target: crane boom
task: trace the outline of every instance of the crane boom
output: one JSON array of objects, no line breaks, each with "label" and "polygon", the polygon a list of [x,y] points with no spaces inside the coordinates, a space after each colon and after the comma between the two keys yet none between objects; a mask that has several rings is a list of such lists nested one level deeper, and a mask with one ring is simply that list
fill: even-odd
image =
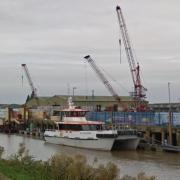
[{"label": "crane boom", "polygon": [[121,32],[124,45],[129,65],[132,78],[134,86],[134,91],[133,96],[138,100],[143,100],[146,96],[145,91],[147,91],[147,89],[143,87],[142,83],[141,82],[140,71],[140,67],[138,63],[136,63],[133,52],[129,37],[126,25],[122,11],[120,7],[121,6],[117,6],[116,8],[119,24]]},{"label": "crane boom", "polygon": [[31,98],[36,97],[37,97],[37,91],[34,85],[31,77],[28,69],[26,65],[27,64],[21,64],[21,66],[22,66],[24,70],[28,81],[32,91]]},{"label": "crane boom", "polygon": [[100,79],[109,91],[111,94],[115,99],[116,100],[120,102],[121,100],[117,93],[115,91],[112,87],[110,83],[108,81],[104,75],[100,70],[93,59],[88,55],[84,57],[88,62],[90,64],[92,68],[96,73]]}]

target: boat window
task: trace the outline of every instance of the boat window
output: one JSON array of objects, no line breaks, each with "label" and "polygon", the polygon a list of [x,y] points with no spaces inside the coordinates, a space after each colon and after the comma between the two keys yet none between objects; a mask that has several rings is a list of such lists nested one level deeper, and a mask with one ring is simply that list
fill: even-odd
[{"label": "boat window", "polygon": [[85,131],[90,131],[91,130],[89,125],[82,125],[82,130]]},{"label": "boat window", "polygon": [[64,116],[69,117],[70,116],[70,112],[64,112]]},{"label": "boat window", "polygon": [[96,131],[96,125],[90,125],[90,127],[92,131]]},{"label": "boat window", "polygon": [[70,116],[73,117],[77,117],[78,115],[78,113],[76,112],[70,112]]},{"label": "boat window", "polygon": [[101,125],[96,125],[96,130],[102,130],[102,129]]},{"label": "boat window", "polygon": [[86,112],[82,111],[80,112],[79,113],[79,117],[84,117],[86,114]]},{"label": "boat window", "polygon": [[63,112],[63,116],[70,117],[77,117],[78,116],[78,112],[72,111],[68,112]]},{"label": "boat window", "polygon": [[66,115],[65,112],[61,112],[61,118]]},{"label": "boat window", "polygon": [[58,130],[59,129],[59,125],[57,125],[59,124],[55,125],[55,129]]},{"label": "boat window", "polygon": [[77,131],[81,131],[82,130],[82,126],[80,125],[71,125],[71,130]]},{"label": "boat window", "polygon": [[63,116],[68,117],[84,117],[86,115],[86,111],[65,111],[67,112],[62,112],[61,114],[62,118]]},{"label": "boat window", "polygon": [[64,130],[65,128],[64,124],[59,124],[59,130]]},{"label": "boat window", "polygon": [[77,124],[59,124],[59,130],[67,130],[80,131],[82,130],[82,126]]},{"label": "boat window", "polygon": [[107,130],[107,128],[104,124],[102,125],[101,126],[102,130]]},{"label": "boat window", "polygon": [[67,116],[68,114],[68,112],[62,112],[63,117],[64,116]]},{"label": "boat window", "polygon": [[68,124],[63,125],[65,126],[65,130],[71,130],[71,126],[72,125]]},{"label": "boat window", "polygon": [[90,125],[82,125],[82,130],[85,131],[93,131],[102,130],[102,125],[98,125],[94,124],[95,125],[92,124]]},{"label": "boat window", "polygon": [[53,116],[59,116],[60,115],[60,111],[53,111]]},{"label": "boat window", "polygon": [[59,128],[59,130],[65,130],[80,131],[93,131],[100,130],[104,129],[102,127],[102,125],[101,125],[97,124],[99,125],[94,124],[93,126],[93,124],[89,125],[87,124],[83,125],[75,124],[58,124]]}]

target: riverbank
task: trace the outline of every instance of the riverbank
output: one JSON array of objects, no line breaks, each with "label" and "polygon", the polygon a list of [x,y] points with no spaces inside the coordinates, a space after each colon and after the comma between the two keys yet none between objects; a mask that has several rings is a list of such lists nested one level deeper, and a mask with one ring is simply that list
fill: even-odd
[{"label": "riverbank", "polygon": [[[137,177],[133,177],[126,175],[124,177],[120,178],[119,170],[117,166],[109,161],[106,165],[98,164],[98,159],[94,159],[93,165],[89,165],[85,156],[81,155],[71,156],[64,154],[57,154],[52,157],[47,161],[40,161],[34,160],[32,156],[29,156],[28,152],[25,148],[25,144],[21,144],[17,154],[14,155],[7,159],[0,159],[0,173],[2,173],[2,177],[1,180],[41,180],[75,180],[73,179],[80,180],[119,180],[155,180],[154,176],[149,177],[142,173],[138,173]],[[3,147],[0,151],[0,157],[3,152]]]}]

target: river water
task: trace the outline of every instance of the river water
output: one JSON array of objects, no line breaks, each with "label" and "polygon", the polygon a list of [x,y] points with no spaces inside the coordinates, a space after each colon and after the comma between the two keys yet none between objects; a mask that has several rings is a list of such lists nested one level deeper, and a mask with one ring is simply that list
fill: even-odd
[{"label": "river water", "polygon": [[45,142],[39,139],[35,139],[28,137],[13,135],[0,134],[0,146],[4,146],[5,150],[3,157],[6,158],[13,154],[15,154],[18,150],[20,143],[24,143],[26,147],[29,151],[30,156],[31,155],[36,159],[47,160],[53,155],[57,153],[66,153],[71,155],[80,154],[85,155],[90,164],[92,163],[96,157],[98,159],[98,163],[106,163],[110,161],[116,164],[120,169],[120,174],[123,175],[127,174],[130,175],[134,175],[134,176],[140,172],[146,172],[147,175],[152,175],[156,176],[158,180],[180,180],[180,154],[168,153],[162,152],[140,151],[117,151],[109,152],[89,150],[69,147],[51,144]]}]

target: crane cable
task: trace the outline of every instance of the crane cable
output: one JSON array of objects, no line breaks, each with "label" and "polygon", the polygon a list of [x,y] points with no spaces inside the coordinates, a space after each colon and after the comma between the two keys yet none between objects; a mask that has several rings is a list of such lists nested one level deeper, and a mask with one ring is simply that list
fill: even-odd
[{"label": "crane cable", "polygon": [[[126,92],[130,93],[129,92],[129,90],[120,83],[107,72],[103,67],[98,65],[99,68],[102,69],[103,72],[114,82]],[[87,70],[87,65],[86,61],[84,61],[85,75],[85,86],[86,96],[88,93],[88,78],[87,75],[88,77]]]},{"label": "crane cable", "polygon": [[85,95],[87,98],[88,94],[88,78],[87,65],[86,61],[84,61],[84,71],[85,69],[84,74],[85,74],[84,78],[85,84],[84,83],[85,88],[84,86],[85,91]]},{"label": "crane cable", "polygon": [[104,73],[108,75],[110,79],[116,83],[118,84],[116,85],[118,85],[123,89],[124,89],[125,92],[129,92],[127,88],[125,87],[114,78],[113,79],[112,75],[109,74],[105,69],[100,66],[100,67],[104,72]]},{"label": "crane cable", "polygon": [[21,72],[22,72],[21,79],[22,87],[23,89],[23,79],[24,81],[23,72],[23,68]]},{"label": "crane cable", "polygon": [[[131,44],[132,49],[134,56],[134,58],[136,65],[138,64],[137,59],[137,55],[132,42],[129,40]],[[122,46],[121,37],[119,39],[120,53],[120,65],[122,61],[121,62],[122,57],[121,59],[122,55]],[[142,82],[140,83],[145,82],[142,71],[142,70],[141,68],[140,74],[141,80]],[[120,35],[121,36],[121,30],[119,33]]]},{"label": "crane cable", "polygon": [[122,57],[121,53],[122,55],[121,50],[121,39],[119,39],[120,52],[120,65],[121,63],[121,55]]}]

